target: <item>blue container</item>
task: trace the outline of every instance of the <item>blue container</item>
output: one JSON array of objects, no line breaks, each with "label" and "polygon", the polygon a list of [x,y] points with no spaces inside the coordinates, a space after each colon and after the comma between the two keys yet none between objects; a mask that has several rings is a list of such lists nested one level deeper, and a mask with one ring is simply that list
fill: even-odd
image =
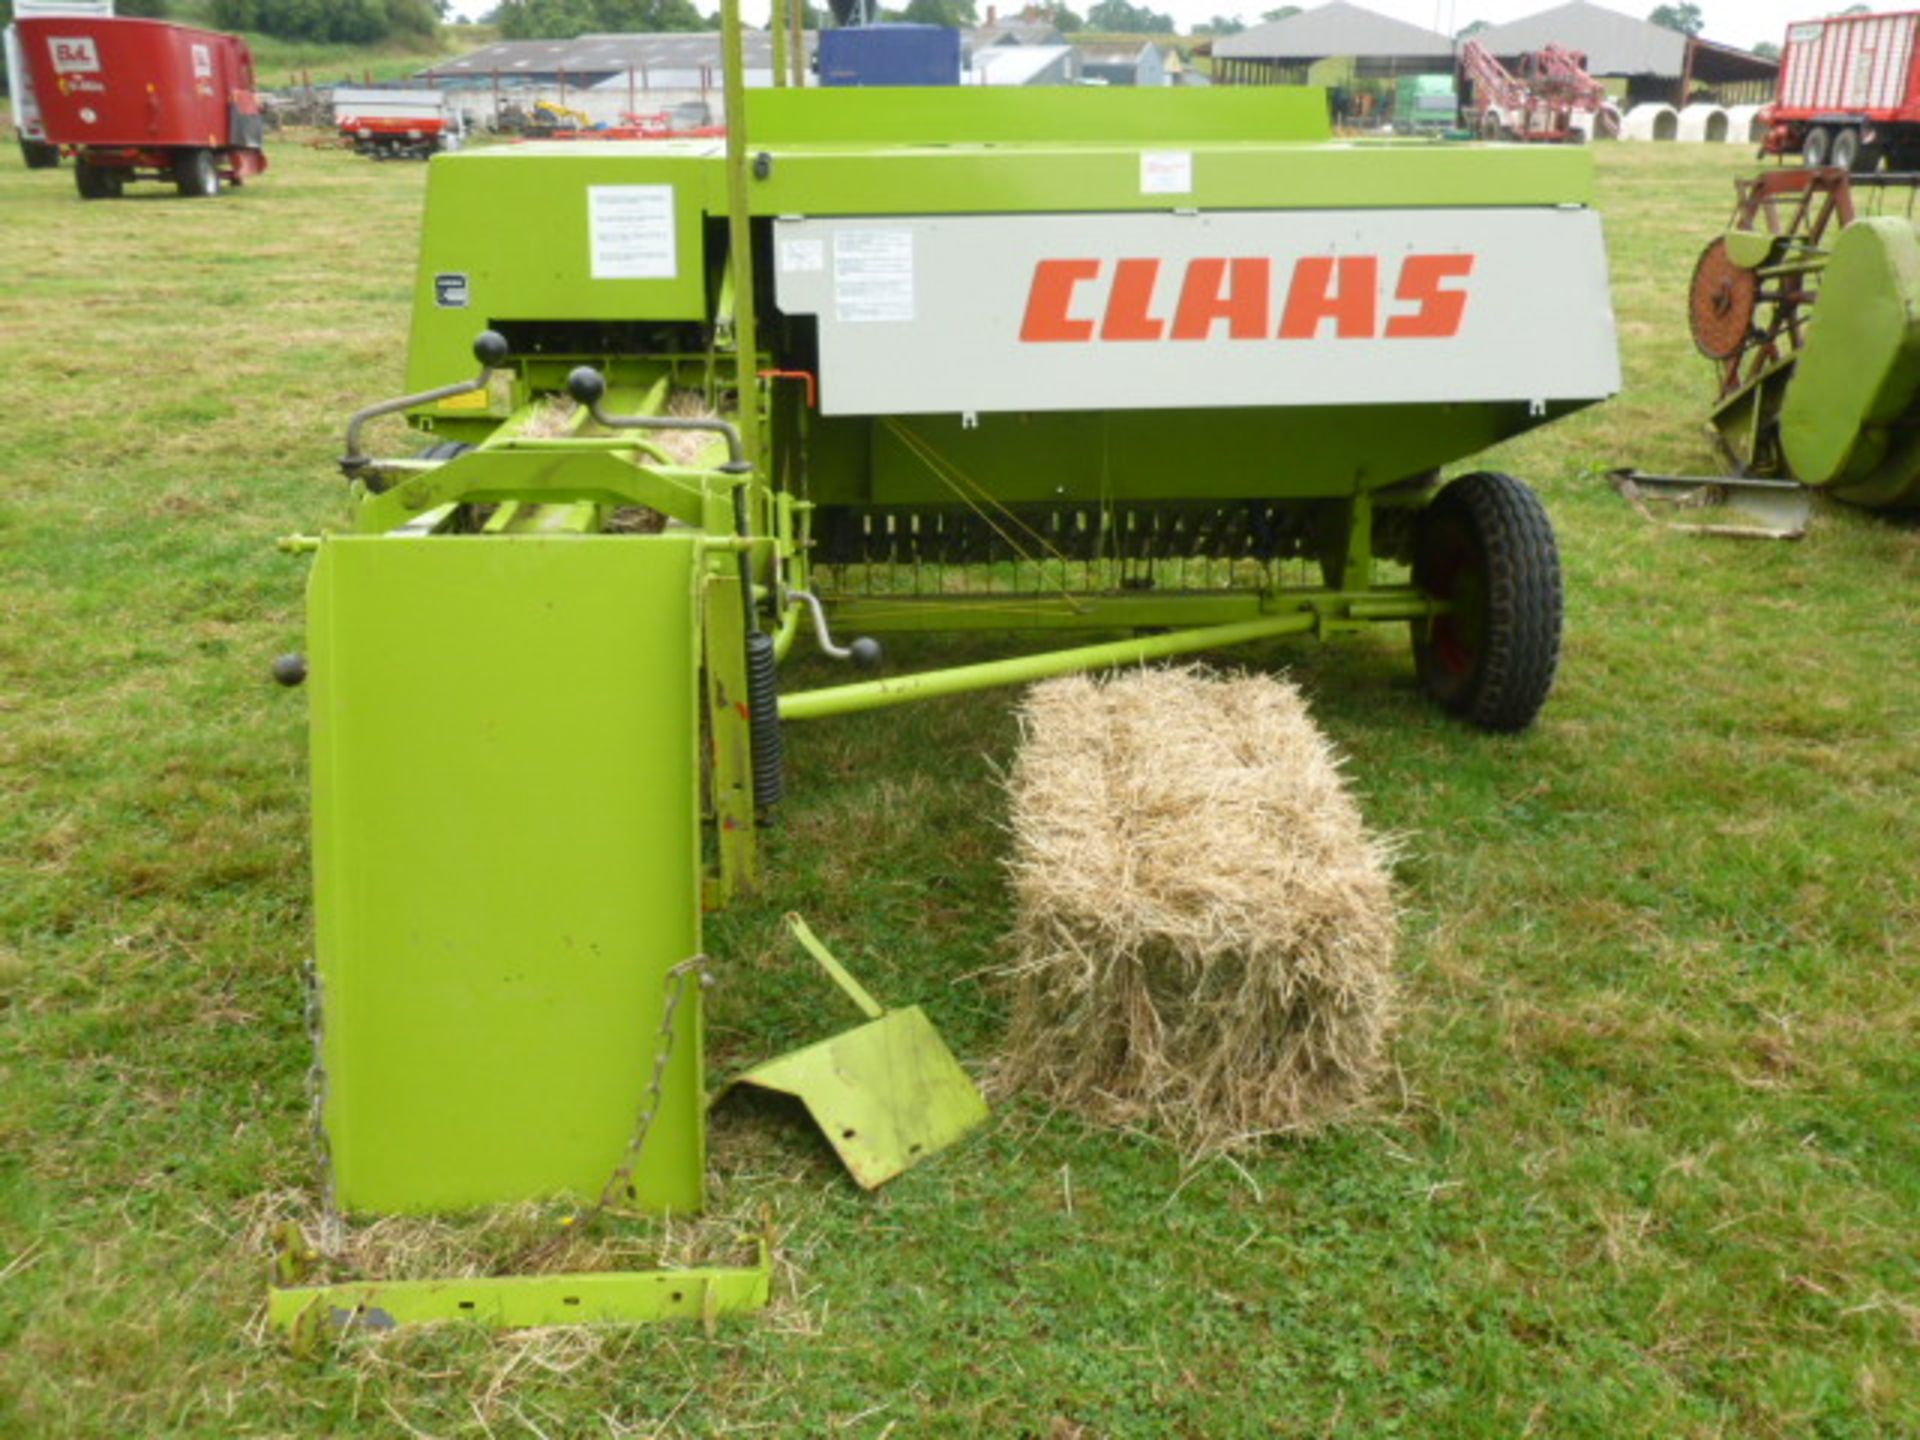
[{"label": "blue container", "polygon": [[824,86],[915,86],[960,84],[961,44],[959,31],[950,27],[916,24],[888,24],[821,31],[818,43],[818,80]]}]

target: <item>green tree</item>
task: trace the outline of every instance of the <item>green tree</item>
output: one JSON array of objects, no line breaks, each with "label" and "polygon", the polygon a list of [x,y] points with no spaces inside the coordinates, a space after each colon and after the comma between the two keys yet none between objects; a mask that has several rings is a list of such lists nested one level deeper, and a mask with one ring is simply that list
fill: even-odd
[{"label": "green tree", "polygon": [[1195,26],[1192,33],[1200,35],[1226,36],[1241,33],[1247,28],[1245,22],[1236,17],[1215,16],[1209,20]]},{"label": "green tree", "polygon": [[[434,35],[439,19],[440,6],[436,0],[212,0],[207,13],[212,24],[223,28],[257,31],[288,39],[340,43],[372,43],[392,38],[427,39]],[[132,13],[123,2],[119,13]]]},{"label": "green tree", "polygon": [[1751,49],[1751,53],[1761,58],[1774,59],[1780,58],[1781,53],[1779,45],[1771,41],[1762,41],[1755,44]]},{"label": "green tree", "polygon": [[1463,28],[1456,34],[1455,39],[1461,41],[1470,39],[1483,32],[1492,28],[1491,22],[1481,19],[1476,19]]},{"label": "green tree", "polygon": [[1687,3],[1663,4],[1655,8],[1648,17],[1650,23],[1690,36],[1697,36],[1704,27],[1704,19],[1699,5],[1688,0]]},{"label": "green tree", "polygon": [[1172,17],[1154,11],[1143,5],[1134,5],[1128,0],[1100,0],[1088,10],[1087,22],[1090,28],[1096,31],[1116,33],[1173,33],[1175,28]]},{"label": "green tree", "polygon": [[1033,11],[1031,16],[1039,23],[1050,24],[1063,35],[1072,34],[1085,28],[1085,21],[1071,9],[1062,4],[1048,9],[1044,8]]},{"label": "green tree", "polygon": [[1302,12],[1302,7],[1293,5],[1284,5],[1274,9],[1268,10],[1262,13],[1261,19],[1265,22],[1270,23],[1288,19]]},{"label": "green tree", "polygon": [[963,28],[977,24],[974,0],[910,0],[901,14],[905,22]]},{"label": "green tree", "polygon": [[710,22],[690,0],[506,0],[489,17],[506,39],[552,38],[569,39],[588,33],[613,32],[637,33],[698,31],[710,28]]}]

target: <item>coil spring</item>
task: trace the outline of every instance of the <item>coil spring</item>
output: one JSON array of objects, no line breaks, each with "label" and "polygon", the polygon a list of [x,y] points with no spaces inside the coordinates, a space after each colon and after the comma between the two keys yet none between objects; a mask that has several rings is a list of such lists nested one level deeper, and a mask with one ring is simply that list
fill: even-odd
[{"label": "coil spring", "polygon": [[757,630],[747,636],[746,648],[751,757],[755,808],[762,819],[784,797],[783,742],[778,710],[778,679],[773,637]]}]

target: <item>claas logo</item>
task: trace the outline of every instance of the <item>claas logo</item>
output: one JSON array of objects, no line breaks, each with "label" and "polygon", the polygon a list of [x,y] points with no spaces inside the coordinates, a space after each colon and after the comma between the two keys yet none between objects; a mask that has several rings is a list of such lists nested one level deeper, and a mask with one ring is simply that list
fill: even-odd
[{"label": "claas logo", "polygon": [[1329,335],[1341,339],[1447,339],[1458,335],[1465,317],[1475,257],[1470,254],[1414,254],[1401,261],[1389,295],[1382,285],[1382,261],[1376,256],[1303,256],[1284,277],[1270,258],[1197,258],[1187,261],[1177,286],[1162,292],[1163,262],[1158,258],[1042,260],[1035,265],[1020,337],[1026,343],[1209,340],[1222,333],[1230,340],[1311,340]]},{"label": "claas logo", "polygon": [[49,36],[48,42],[53,68],[59,74],[94,73],[101,69],[94,41],[91,37],[65,37]]}]

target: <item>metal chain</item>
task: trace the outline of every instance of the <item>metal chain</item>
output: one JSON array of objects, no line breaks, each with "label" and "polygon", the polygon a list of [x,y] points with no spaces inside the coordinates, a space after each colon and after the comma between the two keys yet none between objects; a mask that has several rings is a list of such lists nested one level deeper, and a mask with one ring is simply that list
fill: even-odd
[{"label": "metal chain", "polygon": [[685,994],[689,977],[697,973],[703,990],[713,982],[707,955],[697,954],[673,966],[667,973],[667,991],[657,1038],[651,1074],[638,1117],[622,1163],[613,1171],[596,1204],[577,1224],[583,1223],[618,1201],[622,1191],[629,1190],[631,1180],[661,1107],[664,1081],[676,1044],[675,1017]]},{"label": "metal chain", "polygon": [[[629,1186],[663,1102],[664,1081],[678,1040],[675,1023],[690,977],[696,974],[703,989],[711,985],[713,979],[707,955],[697,954],[670,968],[666,975],[667,987],[649,1080],[623,1161],[612,1173],[594,1207],[572,1223],[575,1230],[621,1199],[621,1192]],[[325,1123],[327,1076],[323,1061],[323,1009],[322,982],[315,964],[309,961],[305,968],[305,1023],[313,1055],[306,1076],[309,1107],[309,1127],[320,1178],[323,1235],[321,1249],[332,1249],[340,1221],[336,1207],[330,1138]]]}]

